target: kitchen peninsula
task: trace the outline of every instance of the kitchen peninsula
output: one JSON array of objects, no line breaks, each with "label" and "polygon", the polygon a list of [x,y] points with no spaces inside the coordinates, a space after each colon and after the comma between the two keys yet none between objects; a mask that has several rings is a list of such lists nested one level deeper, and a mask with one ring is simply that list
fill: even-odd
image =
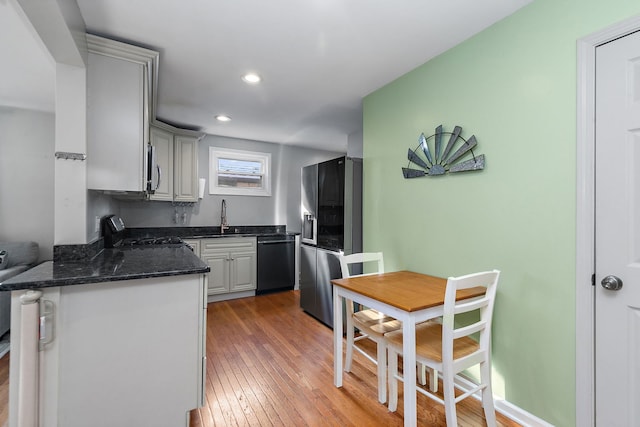
[{"label": "kitchen peninsula", "polygon": [[[18,399],[27,409],[35,407],[40,426],[85,426],[142,425],[171,426],[188,425],[188,411],[202,405],[204,399],[206,308],[206,274],[210,269],[185,244],[102,249],[93,257],[85,259],[63,259],[44,263],[0,285],[0,290],[12,292],[10,399],[10,426],[18,425]],[[35,320],[24,317],[29,300],[35,294],[40,308]],[[27,380],[36,371],[34,388],[29,389]],[[26,354],[30,343],[35,354]],[[27,332],[30,323],[35,324],[34,331]]]}]

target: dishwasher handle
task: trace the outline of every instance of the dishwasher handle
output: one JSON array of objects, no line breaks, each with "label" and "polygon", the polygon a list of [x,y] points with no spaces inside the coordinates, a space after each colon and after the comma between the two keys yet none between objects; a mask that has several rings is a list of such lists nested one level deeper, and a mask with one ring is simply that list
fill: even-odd
[{"label": "dishwasher handle", "polygon": [[269,241],[259,241],[256,243],[261,244],[272,244],[289,243],[293,244],[296,242],[293,240],[271,240]]}]

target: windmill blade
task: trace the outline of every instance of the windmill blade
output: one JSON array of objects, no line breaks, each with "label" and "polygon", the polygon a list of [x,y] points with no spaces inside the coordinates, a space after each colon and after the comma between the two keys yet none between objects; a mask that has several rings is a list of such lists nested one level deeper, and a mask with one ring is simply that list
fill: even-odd
[{"label": "windmill blade", "polygon": [[424,133],[421,133],[420,137],[419,138],[419,142],[426,157],[430,164],[434,164]]},{"label": "windmill blade", "polygon": [[421,167],[425,169],[429,169],[429,165],[425,162],[419,157],[410,149],[408,151],[408,160]]},{"label": "windmill blade", "polygon": [[408,179],[413,178],[422,177],[426,175],[425,171],[421,170],[414,169],[408,168],[402,168],[402,173],[403,171],[404,178]]},{"label": "windmill blade", "polygon": [[439,163],[441,150],[442,141],[442,125],[440,125],[436,128],[435,133],[435,164]]},{"label": "windmill blade", "polygon": [[451,135],[444,152],[442,158],[442,162],[447,162],[447,158],[460,134],[462,130],[463,129],[459,126],[455,126],[453,133]]},{"label": "windmill blade", "polygon": [[452,166],[449,170],[450,173],[478,170],[484,169],[485,163],[485,158],[483,153],[474,158],[458,164]]},{"label": "windmill blade", "polygon": [[460,147],[450,158],[446,159],[446,164],[452,164],[459,158],[469,151],[477,145],[477,140],[473,134],[467,141],[467,142]]}]

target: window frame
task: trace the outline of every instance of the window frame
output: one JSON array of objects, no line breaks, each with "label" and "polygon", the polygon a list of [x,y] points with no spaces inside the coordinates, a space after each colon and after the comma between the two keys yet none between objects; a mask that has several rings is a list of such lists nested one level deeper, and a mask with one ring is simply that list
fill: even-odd
[{"label": "window frame", "polygon": [[[271,196],[271,153],[257,152],[253,151],[232,149],[217,147],[209,147],[209,195],[232,195],[255,196]],[[224,187],[218,185],[218,158],[260,162],[263,170],[262,177],[263,185],[259,188],[252,188]]]}]

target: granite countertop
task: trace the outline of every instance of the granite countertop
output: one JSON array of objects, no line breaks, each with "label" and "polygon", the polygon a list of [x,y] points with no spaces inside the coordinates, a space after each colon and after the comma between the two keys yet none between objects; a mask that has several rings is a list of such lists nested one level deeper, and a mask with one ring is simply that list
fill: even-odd
[{"label": "granite countertop", "polygon": [[217,238],[234,237],[272,236],[279,235],[293,236],[301,234],[298,232],[287,231],[285,225],[278,225],[274,226],[232,226],[222,234],[219,226],[172,227],[142,227],[126,228],[126,237],[152,237],[175,236],[185,239]]},{"label": "granite countertop", "polygon": [[[210,272],[210,267],[192,252],[189,247],[183,244],[152,246],[141,246],[105,248],[101,238],[92,243],[84,245],[64,245],[54,246],[54,261],[47,261],[19,275],[0,283],[0,291],[8,291],[85,284],[189,274],[198,274]],[[219,227],[167,227],[127,228],[127,237],[154,237],[175,236],[183,238],[206,238],[284,235],[291,236],[300,234],[295,232],[287,232],[285,226],[233,226],[222,235]]]},{"label": "granite countertop", "polygon": [[134,247],[107,249],[101,250],[92,260],[60,262],[47,261],[0,284],[0,291],[7,291],[84,284],[178,275],[207,273],[211,268],[199,258],[185,244],[174,245]]}]

